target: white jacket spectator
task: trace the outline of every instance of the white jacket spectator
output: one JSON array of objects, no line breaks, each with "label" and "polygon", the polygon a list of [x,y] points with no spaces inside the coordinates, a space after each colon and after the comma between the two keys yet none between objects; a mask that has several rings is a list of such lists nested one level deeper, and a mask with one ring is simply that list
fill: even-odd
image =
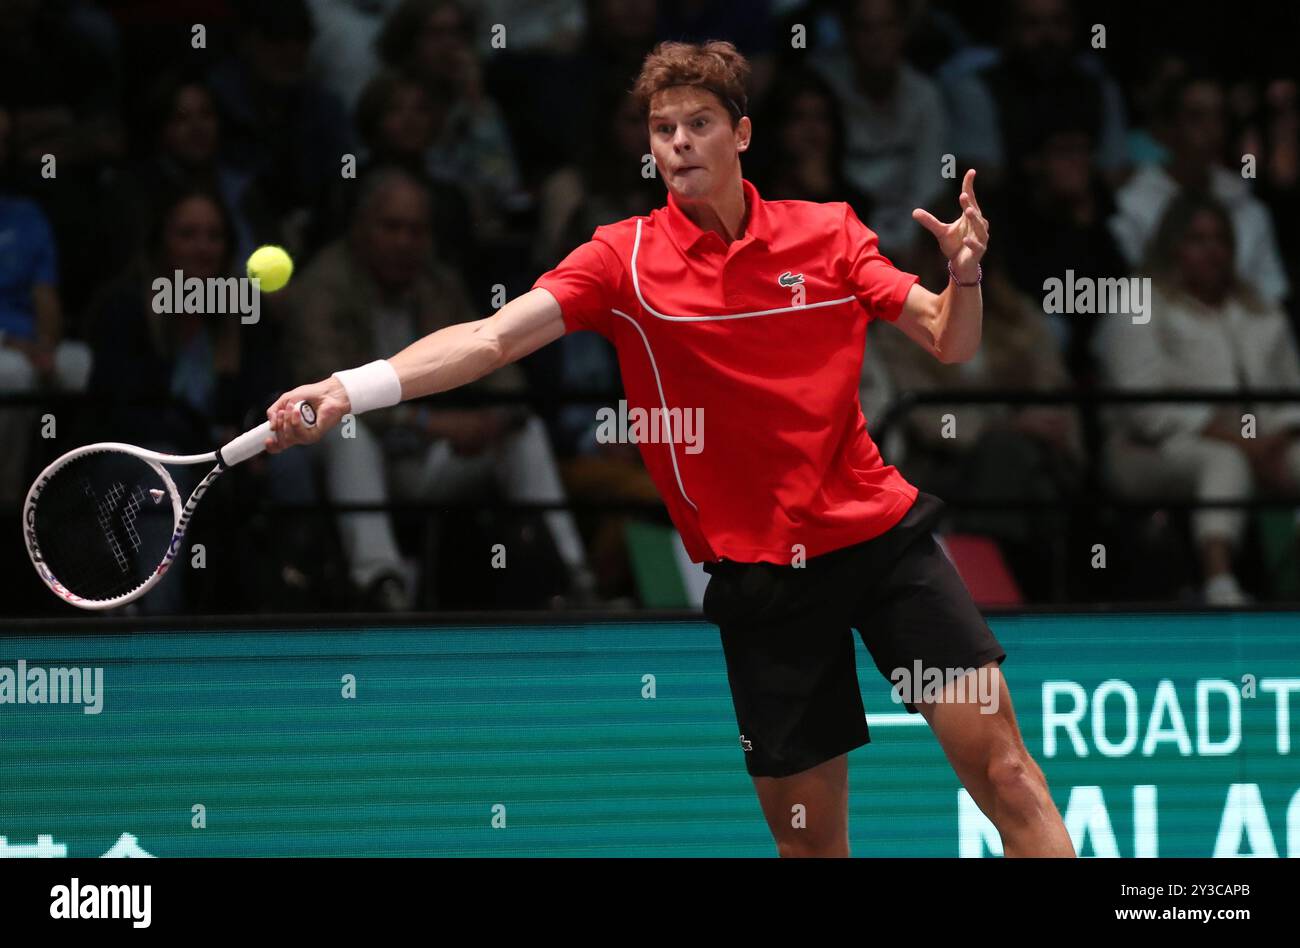
[{"label": "white jacket spectator", "polygon": [[[1235,259],[1237,275],[1267,301],[1275,303],[1285,298],[1289,291],[1289,284],[1276,241],[1271,219],[1265,205],[1252,195],[1245,181],[1225,168],[1215,167],[1210,172],[1210,194],[1226,207],[1231,216],[1236,238]],[[1148,164],[1137,171],[1116,195],[1117,210],[1109,225],[1122,252],[1133,266],[1138,266],[1145,257],[1148,244],[1170,201],[1180,191],[1180,186],[1163,167]]]},{"label": "white jacket spectator", "polygon": [[[1119,389],[1176,391],[1202,389],[1242,393],[1242,403],[1137,405],[1111,410],[1104,468],[1114,489],[1123,496],[1150,501],[1194,500],[1207,504],[1249,501],[1261,493],[1293,495],[1300,490],[1300,357],[1285,313],[1274,304],[1264,302],[1235,274],[1232,217],[1223,205],[1204,195],[1184,192],[1173,199],[1153,239],[1148,266],[1154,283],[1149,322],[1137,323],[1124,316],[1110,316],[1094,339],[1104,386]],[[1239,545],[1245,524],[1245,507],[1207,507],[1194,512],[1192,524],[1200,555],[1207,601],[1231,606],[1247,600],[1232,571],[1232,554]],[[1260,389],[1294,389],[1297,403],[1250,405],[1248,392]]]}]

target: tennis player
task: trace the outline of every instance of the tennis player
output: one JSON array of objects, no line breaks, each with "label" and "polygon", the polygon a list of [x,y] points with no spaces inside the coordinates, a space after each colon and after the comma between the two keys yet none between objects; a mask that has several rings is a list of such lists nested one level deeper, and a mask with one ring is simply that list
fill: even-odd
[{"label": "tennis player", "polygon": [[[943,506],[884,463],[866,428],[857,393],[868,320],[885,319],[942,362],[962,362],[977,353],[981,332],[980,262],[990,235],[968,171],[962,184],[960,217],[948,224],[919,208],[913,218],[933,234],[949,265],[950,283],[936,296],[877,252],[877,238],[844,203],[764,201],[740,169],[753,132],[746,108],[747,63],[730,43],[662,43],[647,58],[633,90],[647,115],[651,151],[668,192],[667,207],[603,227],[521,295],[487,318],[440,329],[394,355],[289,391],[267,410],[277,437],[268,451],[316,441],[345,416],[465,385],[575,330],[595,330],[616,346],[629,409],[703,412],[704,449],[688,452],[671,439],[645,440],[638,447],[691,557],[710,573],[703,611],[719,628],[746,765],[781,856],[845,856],[849,852],[847,752],[871,740],[855,673],[854,628],[883,674],[898,686],[897,670],[944,675],[944,689],[901,692],[906,709],[924,715],[966,790],[999,831],[1006,856],[1075,854],[1040,769],[1024,746],[1000,666],[1004,652],[931,532]],[[308,430],[286,406],[298,399],[315,404],[319,422]],[[981,676],[992,690],[965,687]]]}]

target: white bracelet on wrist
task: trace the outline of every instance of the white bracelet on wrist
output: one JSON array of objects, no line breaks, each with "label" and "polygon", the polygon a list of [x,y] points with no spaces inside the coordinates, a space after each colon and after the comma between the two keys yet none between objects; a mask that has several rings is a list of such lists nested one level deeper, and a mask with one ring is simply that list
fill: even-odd
[{"label": "white bracelet on wrist", "polygon": [[387,359],[379,359],[356,368],[333,373],[333,377],[338,379],[348,396],[353,414],[396,405],[402,401],[400,378]]}]

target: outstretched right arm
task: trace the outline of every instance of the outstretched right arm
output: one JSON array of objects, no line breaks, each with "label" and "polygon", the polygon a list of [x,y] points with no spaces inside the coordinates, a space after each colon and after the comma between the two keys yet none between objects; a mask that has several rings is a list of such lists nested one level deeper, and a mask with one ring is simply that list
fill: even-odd
[{"label": "outstretched right arm", "polygon": [[[566,333],[559,304],[547,289],[535,288],[506,304],[493,315],[479,320],[448,326],[420,339],[387,360],[400,386],[401,401],[452,389],[474,381],[524,357]],[[316,442],[354,408],[344,384],[334,375],[321,381],[302,386],[284,394],[266,411],[275,437],[267,441],[267,452],[274,453],[294,445]],[[296,411],[289,410],[289,404],[298,401],[308,401],[316,409],[316,426],[303,425]]]}]

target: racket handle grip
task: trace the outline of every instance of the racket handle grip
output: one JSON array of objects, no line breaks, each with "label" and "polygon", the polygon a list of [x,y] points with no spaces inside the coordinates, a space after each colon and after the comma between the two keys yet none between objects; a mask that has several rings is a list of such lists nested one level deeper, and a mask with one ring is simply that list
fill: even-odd
[{"label": "racket handle grip", "polygon": [[[223,465],[228,468],[247,460],[265,451],[265,441],[273,436],[269,420],[235,438],[218,450],[217,454]],[[290,407],[298,410],[304,424],[312,427],[315,423],[315,411],[309,403],[295,402]]]}]

